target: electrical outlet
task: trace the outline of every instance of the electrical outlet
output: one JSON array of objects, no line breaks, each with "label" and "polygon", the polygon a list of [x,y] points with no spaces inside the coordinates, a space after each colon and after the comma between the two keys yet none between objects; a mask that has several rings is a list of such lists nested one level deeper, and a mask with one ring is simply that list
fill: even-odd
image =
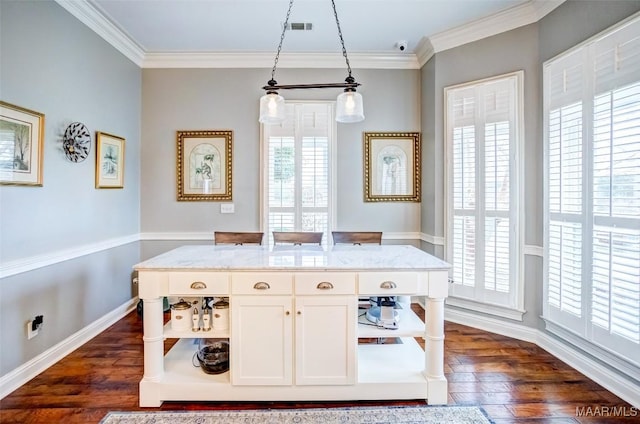
[{"label": "electrical outlet", "polygon": [[29,341],[31,339],[38,335],[39,329],[39,327],[36,327],[34,331],[33,326],[33,320],[29,320],[26,324],[27,330],[27,337]]},{"label": "electrical outlet", "polygon": [[26,322],[27,328],[27,336],[28,340],[29,340],[38,335],[39,331],[43,324],[43,315],[39,315]]},{"label": "electrical outlet", "polygon": [[232,203],[223,203],[221,204],[220,205],[220,209],[221,213],[225,214],[226,213],[234,213],[234,204]]}]

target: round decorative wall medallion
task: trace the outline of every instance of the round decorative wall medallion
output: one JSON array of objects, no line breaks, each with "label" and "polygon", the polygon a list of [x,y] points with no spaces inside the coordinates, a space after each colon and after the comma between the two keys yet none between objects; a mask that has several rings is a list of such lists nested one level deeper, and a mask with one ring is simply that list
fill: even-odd
[{"label": "round decorative wall medallion", "polygon": [[73,162],[81,162],[88,156],[91,146],[91,136],[89,131],[85,125],[79,122],[73,122],[66,129],[63,138],[63,149],[67,158]]}]

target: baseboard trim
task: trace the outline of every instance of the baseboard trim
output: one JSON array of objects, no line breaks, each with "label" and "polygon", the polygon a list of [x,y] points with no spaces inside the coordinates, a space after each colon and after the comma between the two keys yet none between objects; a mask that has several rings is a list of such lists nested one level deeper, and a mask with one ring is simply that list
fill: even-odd
[{"label": "baseboard trim", "polygon": [[73,351],[89,341],[115,323],[137,307],[138,299],[137,297],[128,301],[105,315],[34,358],[8,373],[0,378],[0,399],[2,399],[59,361]]},{"label": "baseboard trim", "polygon": [[445,309],[445,320],[463,325],[469,326],[535,344],[557,358],[565,362],[575,369],[635,407],[640,409],[640,386],[633,381],[618,374],[614,374],[608,369],[579,350],[561,342],[540,330],[488,317],[480,316],[467,312],[449,309]]},{"label": "baseboard trim", "polygon": [[574,368],[629,403],[636,408],[640,408],[640,385],[634,384],[631,380],[624,378],[618,374],[614,374],[609,370],[587,356],[569,346],[560,343],[553,337],[538,330],[538,340],[537,345],[554,356],[569,364]]}]

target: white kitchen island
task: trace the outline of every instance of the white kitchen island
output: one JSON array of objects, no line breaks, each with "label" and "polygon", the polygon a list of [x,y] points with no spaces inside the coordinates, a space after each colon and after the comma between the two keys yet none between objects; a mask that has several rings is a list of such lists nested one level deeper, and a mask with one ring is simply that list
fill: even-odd
[{"label": "white kitchen island", "polygon": [[[144,376],[140,383],[140,407],[158,407],[164,401],[311,401],[334,400],[425,399],[430,404],[447,404],[447,383],[444,373],[444,301],[448,293],[448,274],[449,264],[412,246],[396,245],[334,246],[210,246],[184,246],[137,264],[140,297],[144,302]],[[171,330],[171,323],[164,325],[163,301],[164,297],[229,297],[230,330],[201,332]],[[380,329],[364,319],[358,308],[358,298],[363,296],[404,296],[423,297],[426,305],[426,325],[407,306],[399,312],[399,329]],[[221,374],[207,374],[192,363],[197,347],[197,339],[202,337],[228,339],[230,348],[230,370]],[[398,338],[399,344],[358,344],[358,338],[382,338]],[[168,353],[164,354],[164,338],[180,339]],[[424,337],[425,351],[415,341],[414,337]]]}]

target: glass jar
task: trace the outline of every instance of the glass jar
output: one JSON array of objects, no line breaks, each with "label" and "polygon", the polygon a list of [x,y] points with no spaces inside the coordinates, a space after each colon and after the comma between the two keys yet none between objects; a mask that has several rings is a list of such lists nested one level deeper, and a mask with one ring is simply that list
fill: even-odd
[{"label": "glass jar", "polygon": [[220,374],[229,370],[229,344],[228,339],[202,338],[198,342],[198,350],[195,355],[198,361],[200,367],[206,374]]}]

